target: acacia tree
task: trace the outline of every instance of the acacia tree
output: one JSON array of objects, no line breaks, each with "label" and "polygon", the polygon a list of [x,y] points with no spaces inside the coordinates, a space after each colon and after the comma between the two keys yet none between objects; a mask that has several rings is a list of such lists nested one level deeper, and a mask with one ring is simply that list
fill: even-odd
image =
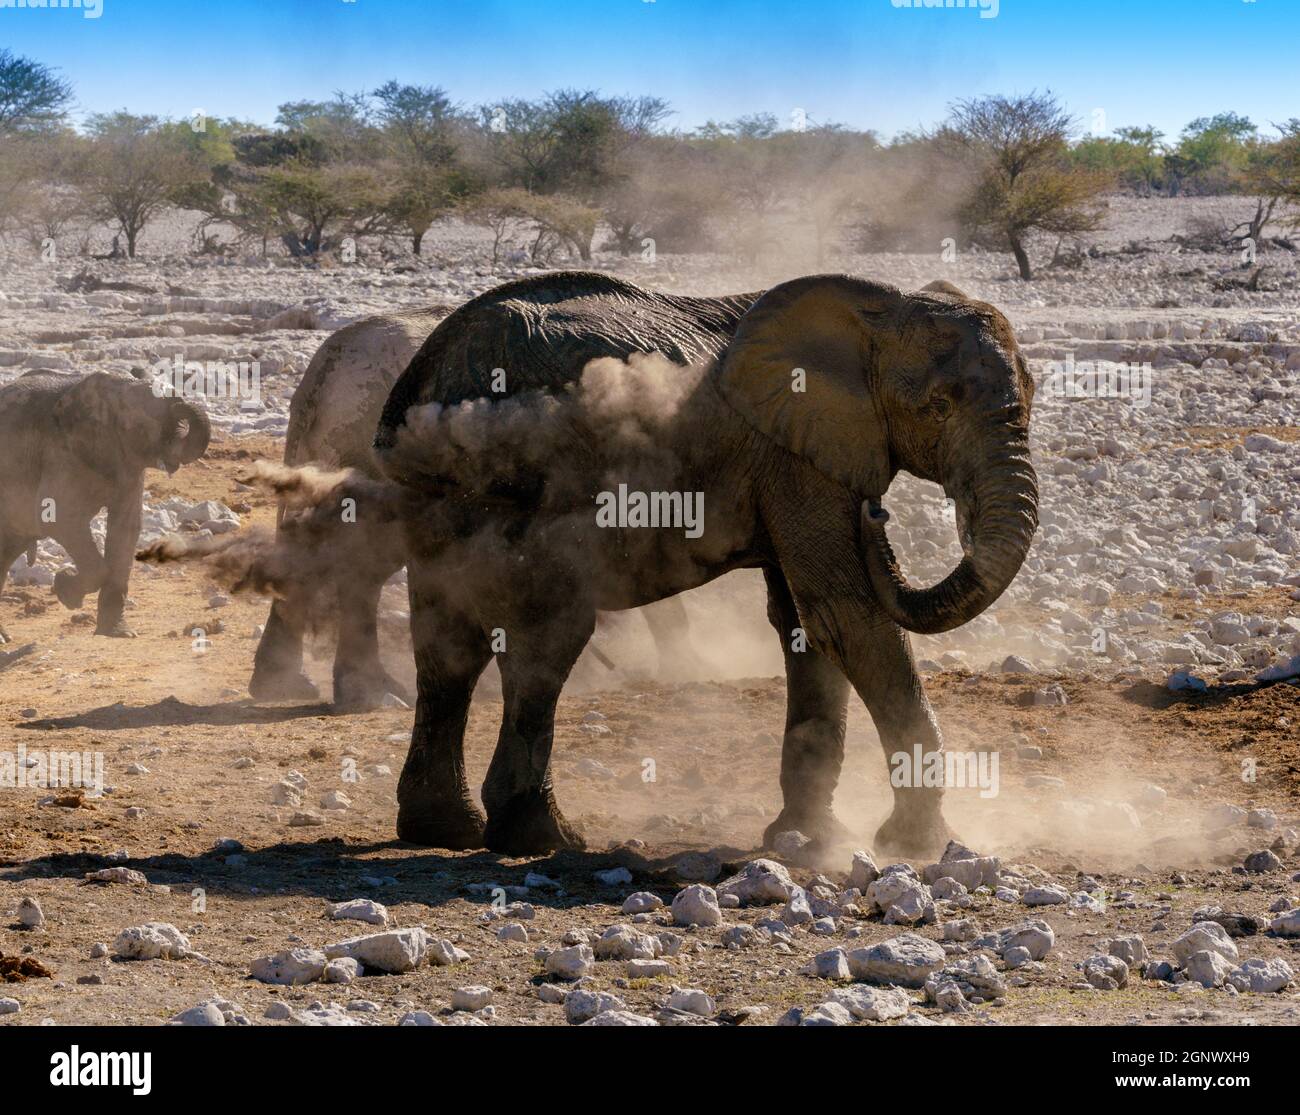
[{"label": "acacia tree", "polygon": [[126,255],[135,258],[139,236],[149,221],[186,189],[205,175],[207,168],[181,140],[177,128],[166,126],[155,116],[137,116],[122,112],[90,116],[86,126],[88,140],[79,175],[79,186],[97,219],[114,222],[126,241]]},{"label": "acacia tree", "polygon": [[1132,189],[1142,196],[1150,196],[1164,178],[1165,158],[1162,148],[1163,134],[1152,126],[1130,126],[1116,129],[1112,136],[1096,136],[1080,141],[1071,151],[1071,160],[1076,166],[1109,174],[1125,187]]},{"label": "acacia tree", "polygon": [[85,207],[75,183],[81,179],[86,155],[85,141],[69,130],[29,141],[26,166],[31,179],[14,201],[12,210],[16,223],[33,247],[40,249],[81,225]]},{"label": "acacia tree", "polygon": [[1201,117],[1190,122],[1183,130],[1176,148],[1165,160],[1171,177],[1171,193],[1187,192],[1188,188],[1208,194],[1232,191],[1246,170],[1251,150],[1257,137],[1257,128],[1249,119],[1232,112],[1224,112],[1211,117]]},{"label": "acacia tree", "polygon": [[520,188],[533,195],[564,197],[575,206],[562,221],[569,233],[563,236],[585,261],[591,258],[595,226],[585,215],[575,219],[579,210],[596,210],[625,197],[628,161],[635,148],[649,138],[668,113],[667,103],[656,97],[604,97],[593,91],[557,90],[536,101],[515,99],[481,107],[475,137],[478,156],[499,186]]},{"label": "acacia tree", "polygon": [[529,206],[532,196],[522,189],[516,187],[503,189],[489,189],[463,201],[459,207],[461,216],[470,224],[487,229],[492,235],[492,264],[494,268],[499,263],[501,249],[511,243],[513,231],[529,218]]},{"label": "acacia tree", "polygon": [[383,137],[392,187],[384,206],[389,222],[409,237],[413,253],[420,256],[423,239],[430,226],[473,192],[477,183],[460,161],[459,134],[466,122],[442,88],[400,84],[391,80],[371,94],[376,105],[373,115]]},{"label": "acacia tree", "polygon": [[19,217],[28,218],[34,205],[43,204],[43,198],[33,195],[33,183],[42,179],[47,166],[42,163],[42,143],[59,135],[64,127],[73,92],[71,85],[42,64],[0,47],[0,230]]},{"label": "acacia tree", "polygon": [[1102,223],[1103,209],[1097,199],[1111,185],[1108,174],[1069,166],[1068,141],[1074,122],[1050,91],[1013,97],[994,96],[956,102],[937,138],[971,159],[972,185],[960,215],[973,237],[1004,244],[1015,257],[1021,279],[1032,279],[1031,264],[1024,244],[1027,234],[1036,230],[1065,236],[1095,229]]},{"label": "acacia tree", "polygon": [[656,251],[702,251],[711,245],[711,223],[727,201],[717,186],[716,170],[708,153],[679,135],[655,135],[629,152],[622,162],[622,178],[609,190],[602,205],[603,216],[612,231],[608,246],[626,257],[647,247],[646,238],[653,239]]},{"label": "acacia tree", "polygon": [[331,102],[293,102],[280,106],[277,130],[269,131],[233,124],[219,158],[209,158],[210,177],[184,192],[183,203],[206,214],[206,225],[229,224],[246,240],[261,240],[264,255],[268,239],[278,239],[293,257],[311,257],[338,244],[345,235],[362,236],[382,229],[385,188],[381,181],[382,149],[376,129],[364,119],[364,104],[355,97],[339,95]]},{"label": "acacia tree", "polygon": [[1256,145],[1249,154],[1243,177],[1243,187],[1256,195],[1256,210],[1254,216],[1231,232],[1239,239],[1247,236],[1259,244],[1265,227],[1272,218],[1279,204],[1289,205],[1291,214],[1284,222],[1291,228],[1300,228],[1300,216],[1296,216],[1296,206],[1300,206],[1300,119],[1293,118],[1277,126],[1281,135],[1277,140]]},{"label": "acacia tree", "polygon": [[72,84],[57,76],[50,68],[32,60],[15,54],[4,48],[0,48],[0,136],[57,131],[63,124],[73,96]]}]

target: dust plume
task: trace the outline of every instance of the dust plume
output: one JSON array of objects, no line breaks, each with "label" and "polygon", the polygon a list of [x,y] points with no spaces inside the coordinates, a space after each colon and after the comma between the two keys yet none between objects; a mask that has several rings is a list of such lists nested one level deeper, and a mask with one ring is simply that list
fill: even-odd
[{"label": "dust plume", "polygon": [[663,445],[663,434],[702,379],[704,368],[679,366],[658,353],[632,353],[626,361],[607,356],[588,361],[577,380],[558,391],[529,390],[499,399],[478,398],[451,405],[431,403],[409,408],[392,447],[378,453],[384,473],[409,487],[450,482],[464,490],[483,491],[494,485],[528,483],[544,478],[550,501],[589,496],[591,484],[590,466],[597,456],[619,469],[625,482],[630,468],[642,476],[657,475],[667,487],[678,464],[675,454]]}]

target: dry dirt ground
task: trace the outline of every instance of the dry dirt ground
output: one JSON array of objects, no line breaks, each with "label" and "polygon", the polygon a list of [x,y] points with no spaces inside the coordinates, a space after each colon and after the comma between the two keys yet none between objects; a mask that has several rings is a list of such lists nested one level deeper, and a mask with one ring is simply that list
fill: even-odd
[{"label": "dry dirt ground", "polygon": [[[676,893],[674,857],[689,850],[716,855],[722,870],[755,857],[763,827],[777,811],[782,678],[665,684],[653,680],[654,662],[623,663],[615,679],[585,660],[560,707],[556,747],[557,794],[566,813],[584,827],[593,851],[528,862],[404,846],[394,840],[395,788],[413,713],[399,708],[336,718],[324,706],[254,705],[243,691],[266,602],[242,597],[217,610],[207,607],[213,588],[198,568],[177,567],[132,579],[134,641],[95,638],[89,612],[68,613],[42,588],[11,588],[2,602],[14,644],[36,642],[36,650],[0,674],[0,721],[7,749],[103,752],[110,793],[95,801],[53,805],[42,789],[7,789],[0,800],[0,953],[37,959],[54,974],[0,986],[22,1006],[2,1024],[159,1022],[213,995],[234,1001],[256,1023],[277,999],[297,1008],[332,999],[357,1023],[392,1023],[410,1009],[449,1014],[452,989],[472,983],[493,988],[496,1022],[563,1023],[563,1007],[539,1001],[537,945],[557,945],[566,930],[627,922],[618,905],[634,890]],[[1086,872],[1101,886],[1106,913],[1029,910],[978,894],[966,912],[982,934],[1040,915],[1054,927],[1058,943],[1041,965],[1019,972],[1001,1003],[950,1016],[918,1002],[911,1015],[958,1023],[1297,1022],[1300,996],[1247,994],[1134,979],[1124,991],[1083,990],[1076,966],[1118,933],[1139,933],[1158,959],[1205,903],[1257,916],[1298,889],[1296,848],[1280,848],[1284,869],[1263,876],[1232,873],[1245,854],[1269,845],[1274,835],[1242,827],[1214,832],[1187,804],[1149,811],[1141,831],[1097,831],[1096,823],[1071,820],[1071,790],[1104,786],[1121,802],[1158,782],[1174,802],[1272,807],[1286,827],[1300,818],[1300,769],[1294,745],[1300,690],[1287,684],[1178,695],[1147,683],[1061,675],[1068,706],[1023,708],[1016,696],[1043,679],[944,672],[927,681],[951,749],[1002,744],[1001,795],[985,802],[973,791],[950,792],[950,818],[969,845],[1073,892]],[[589,986],[614,992],[634,1011],[652,1016],[672,985],[704,989],[717,1000],[720,1018],[772,1023],[791,1006],[810,1007],[826,998],[827,985],[798,972],[821,949],[875,943],[901,931],[868,918],[842,918],[836,940],[798,929],[790,943],[727,951],[717,928],[688,930],[668,978],[627,980],[619,962],[601,962]],[[470,953],[467,964],[364,977],[347,986],[275,987],[248,979],[251,959],[298,945],[322,946],[369,928],[327,919],[327,902],[358,897],[384,902],[399,926],[422,925]],[[249,455],[275,455],[276,444],[215,442],[206,460],[171,477],[149,474],[152,495],[248,503],[245,521],[272,521],[266,496],[235,492],[233,476]],[[884,763],[866,712],[855,702],[838,808],[866,847],[889,802]],[[174,923],[207,960],[119,961],[90,954],[125,927],[151,921]],[[491,887],[522,885],[529,870],[551,877],[561,889],[530,887],[529,944],[500,942],[490,919]],[[319,810],[320,826],[290,826],[291,808],[272,805],[272,787],[292,769],[307,778],[306,806],[339,789],[354,802],[347,811]],[[467,742],[471,785],[482,781],[495,739],[500,702],[486,678],[473,708]],[[1300,958],[1291,942],[1262,934],[1238,940],[1243,956]],[[142,870],[148,885],[88,884],[85,873],[114,864]],[[12,924],[20,897],[37,898],[47,923],[35,931]],[[1286,616],[1290,599],[1281,589],[1260,591],[1251,611]],[[635,882],[607,888],[592,873],[624,863]],[[773,910],[724,910],[726,925],[757,921]],[[321,644],[308,668],[327,683],[330,647]],[[186,632],[196,625],[215,633],[200,654]],[[228,836],[246,847],[234,860],[212,849]],[[593,708],[608,717],[599,736],[582,723]],[[1035,773],[1062,779],[1057,787],[1026,785]],[[1257,760],[1257,781],[1243,782],[1243,759]],[[401,664],[400,634],[391,632],[387,650]],[[1042,759],[1016,758],[1023,746],[1039,746]],[[794,867],[795,880],[810,883],[814,872]],[[849,863],[827,872],[838,885]]]}]

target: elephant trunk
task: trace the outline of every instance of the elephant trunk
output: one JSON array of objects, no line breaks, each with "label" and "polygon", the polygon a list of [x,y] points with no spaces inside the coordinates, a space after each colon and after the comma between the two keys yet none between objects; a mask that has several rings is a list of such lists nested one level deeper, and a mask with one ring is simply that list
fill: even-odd
[{"label": "elephant trunk", "polygon": [[901,573],[884,529],[889,514],[877,504],[863,503],[861,526],[861,552],[868,579],[884,611],[903,628],[919,634],[938,634],[965,624],[989,607],[1008,587],[1025,559],[1037,525],[1037,481],[1025,447],[1018,446],[1000,454],[996,465],[982,469],[972,489],[974,509],[970,549],[955,569],[939,584],[923,589],[911,588]]},{"label": "elephant trunk", "polygon": [[205,411],[187,403],[177,403],[175,411],[176,419],[187,421],[188,429],[178,448],[177,457],[181,464],[192,463],[201,457],[208,447],[211,435],[211,426]]}]

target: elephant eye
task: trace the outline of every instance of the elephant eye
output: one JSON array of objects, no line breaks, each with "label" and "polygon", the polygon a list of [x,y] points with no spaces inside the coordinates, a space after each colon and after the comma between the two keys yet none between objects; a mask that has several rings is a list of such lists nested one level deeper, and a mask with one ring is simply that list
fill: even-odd
[{"label": "elephant eye", "polygon": [[954,405],[951,399],[942,394],[934,394],[930,399],[926,408],[932,418],[940,422],[946,421],[953,413]]}]

